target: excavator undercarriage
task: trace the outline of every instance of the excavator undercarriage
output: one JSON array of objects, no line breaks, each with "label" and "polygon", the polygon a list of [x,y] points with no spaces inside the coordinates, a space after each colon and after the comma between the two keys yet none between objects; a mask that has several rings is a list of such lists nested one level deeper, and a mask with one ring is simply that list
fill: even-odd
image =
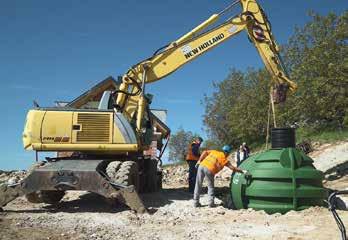
[{"label": "excavator undercarriage", "polygon": [[[36,164],[24,179],[16,183],[0,185],[0,207],[4,207],[8,203],[21,196],[25,195],[29,201],[37,203],[41,202],[50,203],[56,203],[60,201],[66,191],[76,190],[93,192],[103,196],[111,202],[117,200],[128,206],[133,210],[139,213],[143,213],[147,211],[137,192],[136,188],[139,184],[138,174],[134,168],[137,164],[132,161],[123,161],[125,162],[93,159],[84,160],[76,159],[62,159],[51,159],[47,162],[41,162]],[[121,171],[122,177],[117,177],[117,171]],[[120,166],[115,168],[115,164]],[[119,167],[124,165],[123,169]],[[113,182],[117,180],[120,182]]]}]

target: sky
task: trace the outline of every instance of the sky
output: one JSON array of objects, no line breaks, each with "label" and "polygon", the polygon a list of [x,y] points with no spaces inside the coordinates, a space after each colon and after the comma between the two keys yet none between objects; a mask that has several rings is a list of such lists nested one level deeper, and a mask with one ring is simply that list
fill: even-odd
[{"label": "sky", "polygon": [[[22,133],[27,111],[33,107],[32,101],[36,100],[41,106],[52,106],[55,100],[72,100],[83,92],[107,77],[121,75],[131,66],[152,55],[155,50],[177,39],[213,14],[223,10],[231,1],[227,0],[213,1],[209,0],[143,1],[128,0],[130,1],[112,0],[99,1],[85,0],[37,1],[0,0],[0,72],[1,106],[0,128],[1,132],[0,147],[2,153],[0,159],[0,169],[26,169],[34,160],[36,153],[24,151],[22,143]],[[204,107],[201,103],[205,94],[210,95],[214,91],[212,83],[224,80],[231,68],[243,70],[249,67],[261,68],[263,65],[255,49],[247,39],[245,33],[242,33],[195,60],[164,79],[147,86],[147,90],[155,96],[151,107],[168,110],[167,123],[173,132],[182,127],[206,137],[203,122]],[[307,13],[310,9],[321,14],[332,12],[341,13],[348,8],[348,0],[294,0],[290,1],[268,0],[260,0],[273,26],[272,30],[278,43],[285,44],[294,31],[295,26],[302,26],[310,20]],[[238,7],[230,14],[241,12]]]}]

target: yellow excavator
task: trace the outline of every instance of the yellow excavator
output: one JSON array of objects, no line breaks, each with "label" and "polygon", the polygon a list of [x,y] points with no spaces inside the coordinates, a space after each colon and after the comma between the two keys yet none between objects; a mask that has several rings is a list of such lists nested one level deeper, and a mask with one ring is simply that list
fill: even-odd
[{"label": "yellow excavator", "polygon": [[[146,210],[137,192],[156,191],[161,187],[161,173],[158,168],[158,159],[144,155],[144,150],[149,149],[151,143],[154,139],[154,115],[150,110],[152,95],[146,93],[146,84],[160,80],[184,65],[244,30],[246,31],[250,40],[256,48],[272,77],[271,79],[277,102],[285,101],[286,95],[296,90],[296,84],[289,80],[279,54],[279,48],[275,41],[271,31],[271,25],[262,7],[254,0],[238,0],[219,13],[214,14],[205,21],[177,40],[158,50],[150,57],[134,65],[120,78],[121,83],[115,92],[105,92],[100,101],[98,109],[90,110],[55,108],[38,108],[30,110],[27,117],[23,135],[23,143],[26,150],[53,152],[74,152],[71,156],[66,157],[46,158],[45,162],[38,162],[23,180],[15,183],[0,185],[0,208],[19,196],[26,195],[29,201],[36,202],[54,203],[59,202],[67,190],[83,190],[97,193],[109,199],[117,199],[123,202],[135,211],[141,212]],[[223,23],[217,22],[237,4],[241,4],[242,12],[234,17],[227,16]],[[157,139],[159,151],[163,152],[163,141],[169,136],[169,129],[164,127]]]}]

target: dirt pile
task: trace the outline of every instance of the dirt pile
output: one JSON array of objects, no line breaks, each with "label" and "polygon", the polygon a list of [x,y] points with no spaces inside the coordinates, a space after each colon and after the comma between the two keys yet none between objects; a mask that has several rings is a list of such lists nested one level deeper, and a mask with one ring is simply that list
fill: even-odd
[{"label": "dirt pile", "polygon": [[10,180],[13,182],[14,181],[19,181],[19,180],[24,178],[26,174],[26,171],[14,171],[16,170],[10,171],[4,171],[0,170],[0,184],[6,182]]},{"label": "dirt pile", "polygon": [[347,171],[348,169],[348,142],[338,142],[340,143],[330,144],[325,144],[317,147],[317,149],[309,155],[310,157],[314,159],[314,164],[316,168],[328,174],[330,174],[337,171]]},{"label": "dirt pile", "polygon": [[[187,185],[188,183],[188,165],[185,163],[183,163],[179,165],[165,166],[163,170],[163,184],[166,186],[170,186]],[[228,168],[224,168],[223,170],[218,173],[215,177],[215,184],[219,186],[224,185],[225,183],[230,181],[231,176],[232,172]]]},{"label": "dirt pile", "polygon": [[175,185],[180,184],[178,185],[186,184],[187,182],[188,172],[188,168],[185,162],[181,165],[169,166],[165,166],[163,170],[163,184],[168,185]]}]

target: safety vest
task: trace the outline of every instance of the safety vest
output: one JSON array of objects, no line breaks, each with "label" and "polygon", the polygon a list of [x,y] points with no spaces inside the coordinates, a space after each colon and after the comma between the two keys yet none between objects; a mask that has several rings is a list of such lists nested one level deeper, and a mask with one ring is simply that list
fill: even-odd
[{"label": "safety vest", "polygon": [[224,153],[219,151],[214,150],[208,151],[208,156],[201,161],[200,165],[205,167],[214,175],[223,169],[223,168],[228,162],[227,158]]},{"label": "safety vest", "polygon": [[198,161],[199,157],[200,156],[195,156],[192,151],[192,144],[196,144],[197,143],[193,142],[192,143],[188,145],[188,149],[186,157],[186,160],[191,161],[189,160]]}]

